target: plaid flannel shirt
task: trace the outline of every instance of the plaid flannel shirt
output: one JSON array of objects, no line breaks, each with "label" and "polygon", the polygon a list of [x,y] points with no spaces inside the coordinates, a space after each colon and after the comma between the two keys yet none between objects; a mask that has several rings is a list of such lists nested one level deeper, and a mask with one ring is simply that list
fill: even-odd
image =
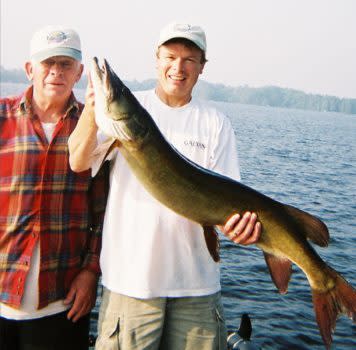
[{"label": "plaid flannel shirt", "polygon": [[108,184],[105,169],[92,180],[90,171],[75,173],[69,167],[68,137],[75,127],[83,107],[72,94],[66,112],[56,125],[52,141],[48,143],[39,118],[31,112],[32,86],[22,96],[0,99],[0,301],[14,307],[19,307],[35,243],[39,240],[40,244],[39,301],[39,309],[54,301],[64,298],[74,278],[84,268],[99,273],[99,254],[101,247],[101,236]]}]

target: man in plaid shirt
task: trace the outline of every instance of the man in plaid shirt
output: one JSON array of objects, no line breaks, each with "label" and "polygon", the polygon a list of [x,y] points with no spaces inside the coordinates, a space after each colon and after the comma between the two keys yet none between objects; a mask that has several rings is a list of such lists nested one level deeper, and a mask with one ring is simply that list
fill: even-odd
[{"label": "man in plaid shirt", "polygon": [[35,33],[31,42],[31,60],[25,64],[26,74],[33,84],[20,96],[0,99],[0,297],[0,350],[56,349],[79,350],[88,348],[89,312],[95,303],[97,282],[99,273],[99,258],[102,225],[106,196],[106,180],[103,172],[92,180],[90,171],[75,173],[70,169],[67,141],[81,114],[83,105],[76,100],[72,91],[74,84],[80,79],[82,72],[80,39],[77,33],[70,28],[49,26]]}]

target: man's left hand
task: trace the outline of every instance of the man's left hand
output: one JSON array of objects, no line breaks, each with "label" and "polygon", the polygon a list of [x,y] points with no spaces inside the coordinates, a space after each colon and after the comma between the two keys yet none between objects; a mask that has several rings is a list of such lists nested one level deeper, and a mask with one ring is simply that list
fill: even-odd
[{"label": "man's left hand", "polygon": [[238,244],[244,245],[248,245],[256,243],[259,239],[262,231],[261,223],[257,221],[257,216],[255,213],[245,212],[241,219],[241,214],[234,214],[226,223],[223,227],[219,225],[219,228],[224,235],[234,242]]},{"label": "man's left hand", "polygon": [[65,304],[72,304],[72,306],[67,314],[67,318],[75,322],[85,315],[89,313],[94,306],[96,298],[97,280],[97,276],[92,272],[88,270],[82,270],[76,277],[73,281],[71,285],[70,289],[64,301]]}]

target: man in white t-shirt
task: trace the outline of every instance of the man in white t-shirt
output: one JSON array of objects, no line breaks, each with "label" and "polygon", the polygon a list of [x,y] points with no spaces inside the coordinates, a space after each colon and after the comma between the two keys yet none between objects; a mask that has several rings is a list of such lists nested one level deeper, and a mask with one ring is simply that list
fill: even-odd
[{"label": "man in white t-shirt", "polygon": [[[107,157],[111,164],[110,189],[104,224],[101,257],[102,280],[104,292],[99,319],[99,335],[96,345],[96,349],[167,349],[171,350],[190,349],[226,349],[226,331],[220,293],[220,276],[219,265],[210,256],[201,226],[175,213],[161,204],[147,192],[131,172],[122,155],[115,149]],[[164,135],[180,153],[204,167],[236,179],[240,178],[235,138],[229,119],[209,104],[192,98],[192,91],[206,63],[206,44],[205,33],[200,27],[187,24],[171,23],[161,31],[157,53],[157,64],[158,80],[155,90],[136,93],[136,97],[151,115]],[[70,161],[73,170],[78,171],[99,167],[93,152],[99,143],[103,152],[107,152],[104,146],[106,137],[96,126],[94,109],[89,109],[95,103],[90,85],[87,94],[86,112],[82,116],[69,141]],[[237,213],[220,230],[234,242],[246,245],[255,243],[259,238],[262,229],[254,213],[245,213],[242,218]]]}]

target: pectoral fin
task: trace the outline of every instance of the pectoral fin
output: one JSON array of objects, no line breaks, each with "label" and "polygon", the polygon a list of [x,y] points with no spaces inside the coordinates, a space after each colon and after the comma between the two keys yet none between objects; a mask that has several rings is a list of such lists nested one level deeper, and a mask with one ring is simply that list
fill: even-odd
[{"label": "pectoral fin", "polygon": [[110,138],[107,140],[102,144],[96,147],[94,151],[93,152],[92,158],[92,162],[94,165],[92,168],[92,175],[95,176],[99,171],[108,156],[115,147],[119,147],[120,143],[119,141],[112,138]]},{"label": "pectoral fin", "polygon": [[219,241],[218,234],[214,227],[212,226],[203,226],[204,232],[205,241],[209,252],[211,256],[215,262],[219,262],[220,261],[219,250],[220,244],[219,246]]}]

